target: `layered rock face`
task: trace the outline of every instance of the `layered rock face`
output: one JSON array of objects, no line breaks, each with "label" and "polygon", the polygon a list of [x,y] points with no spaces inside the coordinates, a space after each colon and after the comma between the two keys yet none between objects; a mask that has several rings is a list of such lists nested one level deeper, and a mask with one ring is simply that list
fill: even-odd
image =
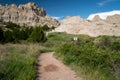
[{"label": "layered rock face", "polygon": [[[108,16],[106,20],[106,22],[110,23],[115,24],[120,24],[120,14],[116,14],[112,16]],[[119,25],[119,26],[120,26],[120,25]]]},{"label": "layered rock face", "polygon": [[71,34],[83,34],[88,35],[94,37],[101,35],[120,36],[120,15],[118,15],[108,16],[106,20],[102,20],[98,15],[96,16],[91,20],[84,20],[78,16],[70,17],[65,19],[60,23],[62,24],[53,31],[58,32],[65,32]]},{"label": "layered rock face", "polygon": [[50,18],[52,17],[47,16],[45,10],[42,8],[38,7],[35,3],[30,2],[28,3],[23,5],[19,5],[18,8],[15,4],[3,6],[0,5],[0,19],[2,19],[6,22],[10,21],[14,23],[16,23],[22,25],[34,26],[37,25],[45,25],[45,24],[51,27],[53,26],[56,27],[60,24],[59,23],[57,20]]}]

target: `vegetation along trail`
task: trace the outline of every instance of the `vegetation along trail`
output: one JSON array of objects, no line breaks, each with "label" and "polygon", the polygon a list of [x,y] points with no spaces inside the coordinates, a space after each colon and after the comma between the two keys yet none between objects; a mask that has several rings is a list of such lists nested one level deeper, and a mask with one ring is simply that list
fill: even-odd
[{"label": "vegetation along trail", "polygon": [[63,64],[63,63],[56,59],[53,55],[55,53],[51,52],[47,52],[49,53],[44,53],[40,55],[38,59],[39,61],[39,65],[40,65],[38,69],[39,71],[39,75],[37,76],[39,76],[37,80],[82,80],[82,79],[76,76],[74,71],[73,71],[68,67]]}]

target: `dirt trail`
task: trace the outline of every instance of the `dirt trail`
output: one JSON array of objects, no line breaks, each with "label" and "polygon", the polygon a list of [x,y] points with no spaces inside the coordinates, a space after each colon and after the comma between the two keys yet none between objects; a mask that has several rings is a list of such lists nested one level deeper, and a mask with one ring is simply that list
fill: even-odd
[{"label": "dirt trail", "polygon": [[76,76],[74,71],[73,71],[68,67],[58,60],[53,56],[53,52],[47,52],[49,53],[44,53],[40,55],[38,59],[39,59],[39,65],[40,65],[38,69],[39,69],[39,75],[37,76],[39,76],[37,80],[83,80],[81,78],[77,77]]}]

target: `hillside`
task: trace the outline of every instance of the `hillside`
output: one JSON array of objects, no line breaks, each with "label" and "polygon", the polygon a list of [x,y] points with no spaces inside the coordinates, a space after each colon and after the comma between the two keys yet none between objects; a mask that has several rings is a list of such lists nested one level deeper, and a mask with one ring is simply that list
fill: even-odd
[{"label": "hillside", "polygon": [[78,16],[68,17],[66,18],[62,21],[61,22],[60,26],[56,28],[53,32],[65,32],[71,34],[84,34],[94,37],[101,35],[105,35],[116,36],[120,36],[120,14],[114,14],[116,15],[109,16],[105,19],[107,20],[103,20],[99,15],[95,15],[93,19],[89,20],[85,20],[81,18]]},{"label": "hillside", "polygon": [[22,25],[32,26],[39,25],[47,25],[51,27],[53,26],[56,27],[60,24],[59,23],[57,20],[53,19],[49,16],[47,15],[46,11],[42,8],[38,6],[34,3],[33,2],[29,2],[29,3],[18,5],[20,6],[17,6],[14,4],[4,6],[0,5],[0,19],[1,19],[6,22],[12,21],[10,22],[16,23]]}]

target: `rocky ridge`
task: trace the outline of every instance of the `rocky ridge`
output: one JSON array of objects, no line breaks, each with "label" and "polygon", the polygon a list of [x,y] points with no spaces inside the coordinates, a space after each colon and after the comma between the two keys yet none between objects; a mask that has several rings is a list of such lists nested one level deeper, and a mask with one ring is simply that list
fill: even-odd
[{"label": "rocky ridge", "polygon": [[16,23],[22,25],[34,26],[37,25],[47,25],[51,27],[53,26],[56,27],[60,24],[59,23],[57,20],[53,19],[49,16],[47,15],[45,10],[42,8],[38,7],[35,3],[31,2],[29,2],[29,3],[17,6],[15,4],[7,5],[4,6],[0,5],[0,19],[5,20],[3,21],[8,22],[10,21],[14,23]]},{"label": "rocky ridge", "polygon": [[56,28],[53,32],[65,32],[71,34],[83,34],[88,35],[94,37],[101,35],[105,35],[116,36],[120,36],[120,15],[118,14],[116,14],[112,16],[108,16],[106,19],[106,20],[101,19],[99,15],[97,15],[91,20],[85,20],[79,17],[80,16],[75,16],[67,18],[62,21],[60,26]]}]

